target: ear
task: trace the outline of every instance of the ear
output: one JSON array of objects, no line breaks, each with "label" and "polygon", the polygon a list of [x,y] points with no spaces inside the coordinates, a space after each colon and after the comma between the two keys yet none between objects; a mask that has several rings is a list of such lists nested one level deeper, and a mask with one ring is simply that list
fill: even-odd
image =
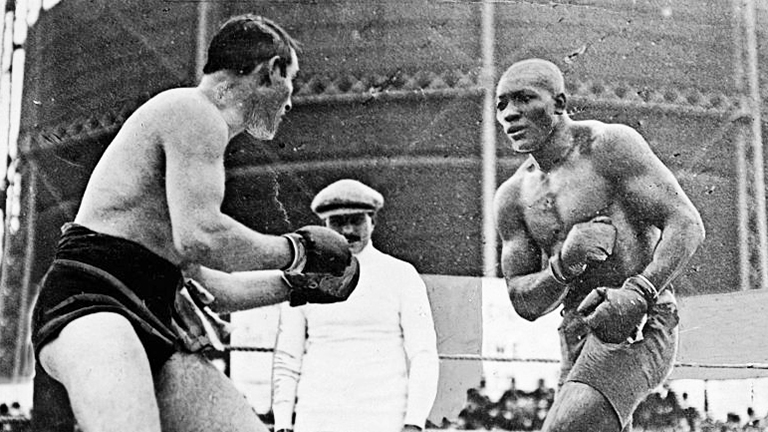
[{"label": "ear", "polygon": [[560,93],[554,96],[555,103],[555,114],[560,115],[561,115],[565,112],[567,105],[567,99],[565,94],[564,93]]},{"label": "ear", "polygon": [[275,56],[270,59],[257,65],[252,74],[257,74],[259,77],[259,84],[268,86],[279,80],[282,76],[279,56]]},{"label": "ear", "polygon": [[267,66],[269,73],[270,82],[279,81],[277,80],[285,79],[285,72],[284,61],[278,56],[274,56],[268,61]]},{"label": "ear", "polygon": [[271,68],[270,62],[263,62],[258,64],[249,75],[258,77],[259,85],[263,86],[267,86],[271,84],[272,80],[270,68]]}]

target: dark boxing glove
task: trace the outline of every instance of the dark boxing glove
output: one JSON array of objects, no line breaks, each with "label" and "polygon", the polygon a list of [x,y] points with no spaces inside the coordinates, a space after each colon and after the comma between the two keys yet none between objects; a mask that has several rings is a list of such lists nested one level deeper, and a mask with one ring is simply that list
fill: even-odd
[{"label": "dark boxing glove", "polygon": [[553,255],[550,259],[550,268],[555,279],[559,282],[565,284],[569,283],[584,272],[590,263],[605,261],[613,252],[616,235],[616,229],[608,216],[597,216],[589,221],[573,225],[566,238],[558,254]]},{"label": "dark boxing glove", "polygon": [[658,297],[658,291],[648,279],[641,275],[637,275],[627,278],[620,289],[612,289],[603,287],[594,289],[581,303],[576,311],[584,315],[584,322],[600,340],[610,343],[620,343],[634,336],[647,313]]},{"label": "dark boxing glove", "polygon": [[311,225],[303,227],[292,233],[282,235],[290,241],[293,251],[293,262],[283,271],[291,273],[299,272],[308,274],[315,273],[328,273],[335,276],[342,276],[353,258],[347,240],[337,232],[325,227]]},{"label": "dark boxing glove", "polygon": [[358,283],[360,272],[358,260],[352,255],[350,263],[342,273],[338,276],[328,273],[284,272],[283,279],[291,288],[289,296],[289,305],[294,306],[300,306],[309,303],[331,303],[340,302],[348,299]]}]

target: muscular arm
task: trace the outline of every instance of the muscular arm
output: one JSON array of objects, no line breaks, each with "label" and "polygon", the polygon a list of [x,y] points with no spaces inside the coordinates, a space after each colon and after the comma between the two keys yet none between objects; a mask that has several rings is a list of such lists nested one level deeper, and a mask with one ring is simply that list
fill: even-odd
[{"label": "muscular arm", "polygon": [[275,269],[287,266],[292,258],[288,239],[262,234],[250,229],[221,212],[225,185],[224,154],[229,139],[227,127],[216,111],[204,104],[182,103],[167,117],[163,119],[165,126],[161,135],[165,157],[166,191],[175,247],[185,260],[202,264],[207,267],[228,271]]},{"label": "muscular arm", "polygon": [[276,304],[288,300],[289,288],[282,278],[282,271],[253,271],[228,273],[198,266],[186,268],[185,276],[194,279],[205,287],[216,299],[210,308],[218,312],[232,312]]},{"label": "muscular arm", "polygon": [[566,287],[557,282],[552,276],[548,268],[542,269],[542,252],[534,242],[527,230],[517,203],[518,195],[518,179],[514,176],[499,188],[496,194],[494,203],[497,229],[502,240],[501,265],[506,282],[510,299],[517,313],[525,319],[532,321],[552,311],[562,300],[566,291]]},{"label": "muscular arm", "polygon": [[653,153],[650,147],[640,134],[628,127],[616,125],[607,132],[609,145],[599,149],[596,156],[606,160],[600,161],[595,165],[604,169],[603,175],[613,180],[619,189],[619,195],[632,214],[636,216],[641,224],[650,224],[661,229],[661,237],[654,251],[652,260],[642,272],[656,287],[659,291],[665,288],[683,271],[684,267],[704,240],[705,233],[700,215],[671,172]]}]

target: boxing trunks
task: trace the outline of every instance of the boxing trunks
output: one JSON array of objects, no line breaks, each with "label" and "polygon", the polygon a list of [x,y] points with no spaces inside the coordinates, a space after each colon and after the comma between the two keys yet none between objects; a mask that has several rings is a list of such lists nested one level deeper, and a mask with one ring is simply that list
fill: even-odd
[{"label": "boxing trunks", "polygon": [[146,351],[153,371],[157,371],[179,346],[179,338],[173,330],[172,322],[176,293],[183,281],[179,268],[137,243],[125,239],[98,233],[79,225],[69,223],[63,227],[54,260],[43,279],[32,317],[32,340],[36,356],[44,345],[58,335],[62,328],[70,322],[85,315],[100,312],[113,312],[121,314],[131,322]]},{"label": "boxing trunks", "polygon": [[[135,242],[98,233],[76,224],[66,224],[63,229],[54,260],[43,279],[39,296],[33,312],[33,342],[36,356],[45,344],[55,338],[64,326],[79,317],[96,312],[113,312],[121,314],[129,320],[143,344],[151,365],[163,432],[204,432],[222,430],[242,432],[268,432],[246,399],[223,373],[198,352],[210,347],[210,332],[203,329],[203,321],[217,327],[200,309],[205,307],[194,299],[196,290],[188,284],[184,284],[181,272],[177,267]],[[47,382],[55,404],[68,404],[65,390],[57,382]],[[38,367],[41,376],[46,372]]]},{"label": "boxing trunks", "polygon": [[616,344],[602,342],[593,333],[581,334],[574,334],[565,330],[570,322],[577,317],[575,306],[568,307],[579,302],[566,302],[563,312],[563,321],[558,330],[561,341],[562,359],[560,385],[568,381],[584,383],[599,391],[609,402],[615,410],[623,428],[630,423],[634,411],[642,400],[655,388],[661,385],[671,371],[674,364],[678,341],[678,330],[677,325],[679,321],[676,302],[671,291],[666,289],[649,312],[647,321],[642,329],[642,337],[635,342],[624,342]]}]

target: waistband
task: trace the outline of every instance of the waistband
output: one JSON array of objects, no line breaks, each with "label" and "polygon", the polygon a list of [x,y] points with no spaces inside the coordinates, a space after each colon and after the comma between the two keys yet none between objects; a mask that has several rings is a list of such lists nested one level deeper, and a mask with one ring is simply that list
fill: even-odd
[{"label": "waistband", "polygon": [[130,287],[140,298],[167,301],[173,301],[176,289],[182,277],[181,271],[176,265],[154,253],[144,246],[136,242],[110,235],[99,233],[81,225],[67,222],[62,228],[62,234],[58,243],[55,256],[55,260],[71,260],[91,265],[106,271]]}]

